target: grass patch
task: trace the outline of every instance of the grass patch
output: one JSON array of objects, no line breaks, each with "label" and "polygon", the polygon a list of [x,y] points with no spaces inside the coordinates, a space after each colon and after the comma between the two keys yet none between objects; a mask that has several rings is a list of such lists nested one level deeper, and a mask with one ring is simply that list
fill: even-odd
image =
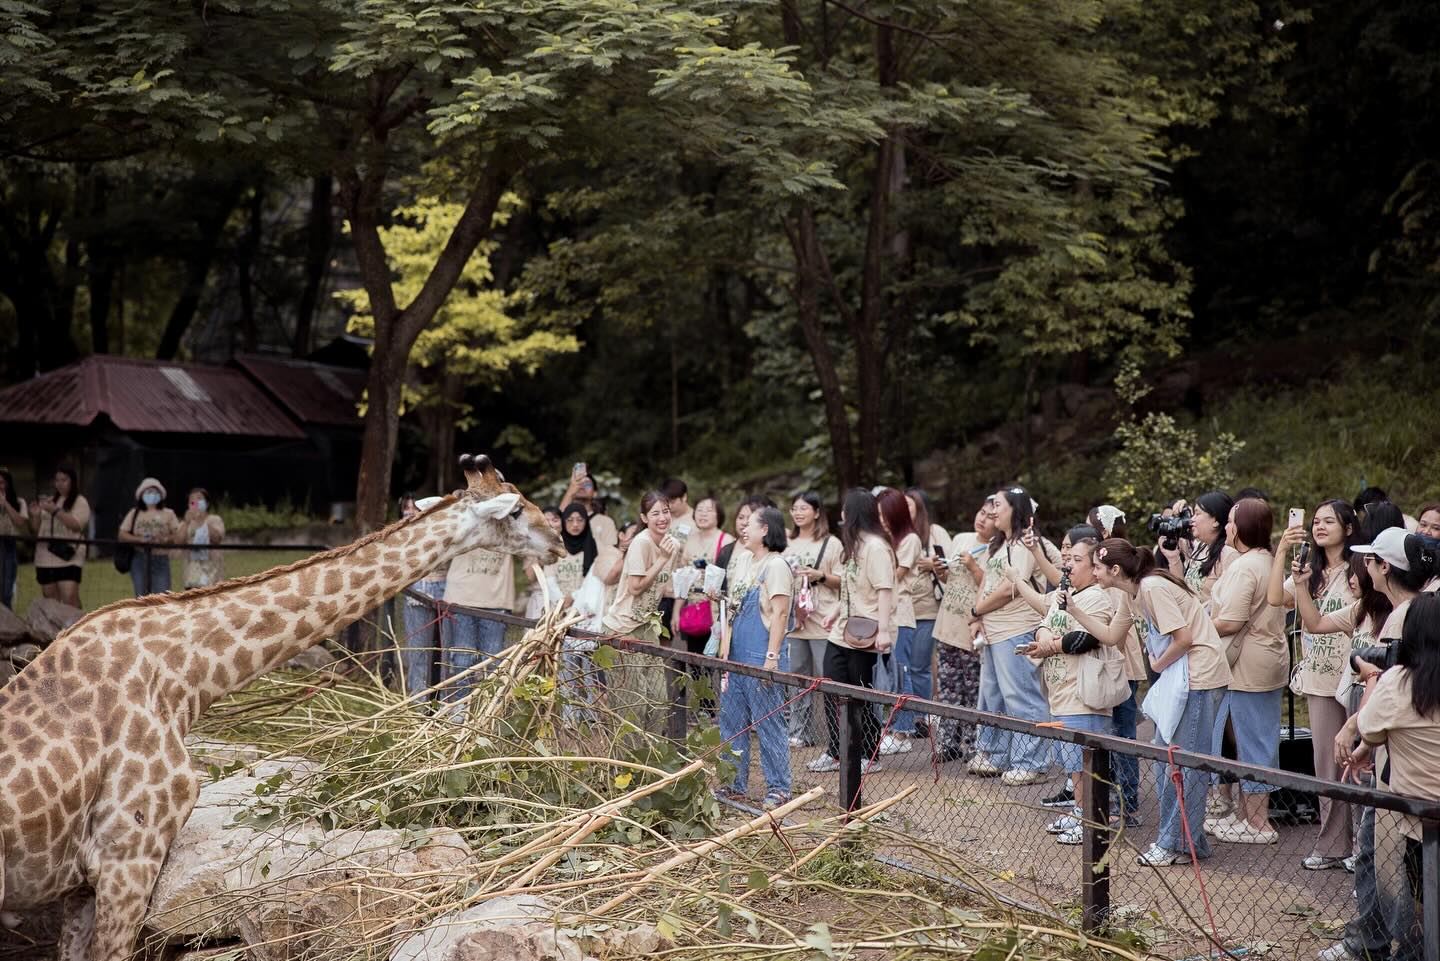
[{"label": "grass patch", "polygon": [[[119,573],[109,558],[88,561],[85,565],[80,588],[82,607],[89,611],[121,599],[132,597],[134,592],[130,575]],[[225,550],[225,573],[227,577],[248,576],[297,561],[309,555],[304,551],[262,550],[247,551]],[[23,616],[31,601],[41,596],[33,564],[20,564],[14,609]],[[171,557],[172,589],[181,590],[181,560]]]}]

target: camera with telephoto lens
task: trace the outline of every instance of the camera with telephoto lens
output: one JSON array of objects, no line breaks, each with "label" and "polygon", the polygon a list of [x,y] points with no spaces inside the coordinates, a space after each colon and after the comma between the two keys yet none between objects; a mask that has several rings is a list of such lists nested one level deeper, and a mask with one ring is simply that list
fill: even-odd
[{"label": "camera with telephoto lens", "polygon": [[1067,609],[1068,605],[1068,594],[1072,587],[1070,576],[1073,568],[1069,566],[1062,566],[1060,569],[1061,576],[1058,586],[1059,595],[1057,599],[1057,606],[1059,610],[1063,611]]},{"label": "camera with telephoto lens", "polygon": [[1187,507],[1177,515],[1166,516],[1159,513],[1151,515],[1148,524],[1148,530],[1156,536],[1161,546],[1167,550],[1177,550],[1179,538],[1193,539],[1193,512]]},{"label": "camera with telephoto lens", "polygon": [[1385,671],[1396,665],[1399,645],[1397,641],[1389,644],[1369,645],[1352,650],[1350,654],[1350,667],[1358,675],[1360,671],[1357,661],[1365,661]]}]

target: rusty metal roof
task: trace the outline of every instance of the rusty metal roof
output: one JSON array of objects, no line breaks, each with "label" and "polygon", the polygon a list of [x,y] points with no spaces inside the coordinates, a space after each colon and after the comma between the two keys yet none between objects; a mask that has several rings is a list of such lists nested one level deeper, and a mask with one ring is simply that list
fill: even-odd
[{"label": "rusty metal roof", "polygon": [[365,390],[367,376],[365,370],[325,365],[297,359],[253,354],[236,355],[235,362],[250,375],[294,417],[302,423],[323,425],[360,427],[361,421],[357,406]]},{"label": "rusty metal roof", "polygon": [[99,415],[107,415],[122,431],[217,434],[301,439],[306,435],[244,372],[231,368],[96,355],[0,391],[0,423],[90,425]]}]

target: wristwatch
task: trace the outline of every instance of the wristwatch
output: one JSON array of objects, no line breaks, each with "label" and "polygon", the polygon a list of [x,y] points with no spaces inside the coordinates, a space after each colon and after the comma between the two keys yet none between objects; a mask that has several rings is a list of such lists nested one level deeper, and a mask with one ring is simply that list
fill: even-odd
[{"label": "wristwatch", "polygon": [[970,617],[975,618],[980,616],[976,607],[976,606],[972,605],[970,612]]}]

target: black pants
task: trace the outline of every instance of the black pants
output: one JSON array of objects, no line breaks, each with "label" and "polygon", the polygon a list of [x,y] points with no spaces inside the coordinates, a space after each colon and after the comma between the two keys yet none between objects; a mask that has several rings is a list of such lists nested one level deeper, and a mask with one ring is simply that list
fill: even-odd
[{"label": "black pants", "polygon": [[[825,650],[823,668],[824,676],[830,680],[872,689],[877,655],[875,651],[859,651],[829,642]],[[874,755],[879,732],[879,724],[870,703],[850,699],[847,715],[851,730],[859,732],[861,757],[868,759]],[[840,758],[838,711],[838,699],[827,694],[825,703],[828,743],[828,753],[835,758]]]}]

